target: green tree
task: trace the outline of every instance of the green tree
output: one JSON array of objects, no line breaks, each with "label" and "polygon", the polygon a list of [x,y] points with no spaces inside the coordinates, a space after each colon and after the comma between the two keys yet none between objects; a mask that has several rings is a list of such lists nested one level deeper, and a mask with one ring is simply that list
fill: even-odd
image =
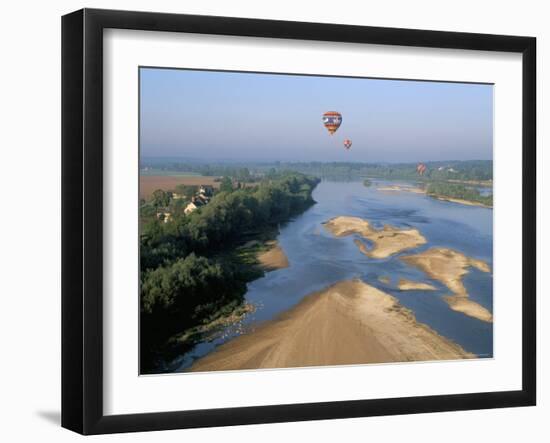
[{"label": "green tree", "polygon": [[230,301],[241,301],[245,290],[245,285],[234,278],[233,271],[230,265],[224,265],[212,261],[204,257],[191,253],[187,257],[178,259],[172,263],[160,267],[145,274],[142,279],[141,290],[141,301],[142,317],[146,322],[146,326],[167,329],[169,333],[198,325],[206,318],[213,315],[222,307]]},{"label": "green tree", "polygon": [[178,184],[175,189],[177,193],[184,196],[186,200],[191,200],[192,197],[196,194],[198,190],[198,186],[192,185],[190,185]]},{"label": "green tree", "polygon": [[224,176],[221,181],[220,186],[220,192],[232,192],[233,190],[233,186],[231,178],[227,176]]},{"label": "green tree", "polygon": [[156,189],[153,193],[151,197],[151,203],[152,203],[154,207],[159,208],[168,206],[170,202],[171,198],[171,193],[165,191],[160,189]]}]

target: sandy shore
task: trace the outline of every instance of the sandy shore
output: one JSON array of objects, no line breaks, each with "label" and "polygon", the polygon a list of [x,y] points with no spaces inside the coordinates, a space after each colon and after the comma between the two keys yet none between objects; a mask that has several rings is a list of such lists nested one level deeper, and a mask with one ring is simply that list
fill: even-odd
[{"label": "sandy shore", "polygon": [[264,270],[269,271],[286,268],[290,265],[287,257],[285,253],[278,243],[278,242],[274,240],[267,243],[270,248],[266,251],[260,252],[257,256],[259,262],[261,266]]},{"label": "sandy shore", "polygon": [[248,302],[236,308],[232,312],[222,315],[210,322],[190,329],[182,333],[172,337],[169,341],[170,344],[191,342],[196,338],[203,337],[208,334],[214,332],[221,327],[225,327],[236,324],[243,320],[247,315],[255,311],[256,307]]},{"label": "sandy shore", "polygon": [[353,234],[359,234],[364,238],[373,242],[373,247],[369,250],[364,243],[357,239],[355,241],[361,252],[372,258],[385,258],[404,250],[414,248],[426,243],[426,240],[417,229],[401,229],[388,225],[378,230],[374,228],[365,220],[358,217],[340,216],[329,220],[323,225],[327,230],[337,237],[347,236]]},{"label": "sandy shore", "polygon": [[493,180],[467,180],[451,179],[446,180],[451,183],[457,183],[471,185],[481,186],[488,187],[492,187],[493,185]]},{"label": "sandy shore", "polygon": [[488,264],[481,260],[474,259],[454,250],[445,248],[432,248],[419,254],[401,257],[401,260],[422,270],[430,277],[443,283],[453,292],[453,295],[445,297],[446,301],[453,310],[460,312],[486,322],[492,322],[492,315],[487,309],[470,299],[462,280],[465,275],[469,272],[469,267],[474,267],[483,272],[491,272]]},{"label": "sandy shore", "polygon": [[445,201],[454,203],[463,204],[461,205],[475,206],[487,208],[492,208],[492,206],[486,205],[482,203],[473,201],[460,199],[456,198],[446,197],[433,195],[429,195],[432,197],[437,199],[441,201]]},{"label": "sandy shore", "polygon": [[426,283],[422,282],[418,282],[406,279],[400,279],[397,286],[399,290],[436,290],[436,289],[433,285]]},{"label": "sandy shore", "polygon": [[395,298],[359,280],[340,282],[322,291],[309,296],[277,320],[264,324],[254,331],[236,338],[221,346],[217,350],[196,362],[192,367],[191,371],[208,371],[352,364],[459,359],[476,357],[453,342],[441,336],[427,326],[416,321],[411,311],[401,306]]},{"label": "sandy shore", "polygon": [[417,187],[398,185],[388,185],[390,186],[386,186],[378,187],[377,189],[378,191],[387,192],[410,192],[420,194],[424,194],[426,193],[424,189]]}]

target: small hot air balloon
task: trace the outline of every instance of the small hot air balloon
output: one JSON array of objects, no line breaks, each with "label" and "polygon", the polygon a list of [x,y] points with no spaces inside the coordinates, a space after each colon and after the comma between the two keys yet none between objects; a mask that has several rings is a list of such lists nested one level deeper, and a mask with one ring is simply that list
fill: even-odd
[{"label": "small hot air balloon", "polygon": [[346,150],[349,150],[350,149],[352,145],[352,141],[349,139],[345,139],[343,143]]},{"label": "small hot air balloon", "polygon": [[334,111],[330,111],[323,114],[323,121],[324,125],[327,129],[332,136],[340,126],[342,121],[342,117],[340,113]]},{"label": "small hot air balloon", "polygon": [[417,173],[421,176],[423,176],[427,168],[423,163],[419,163],[416,168]]}]

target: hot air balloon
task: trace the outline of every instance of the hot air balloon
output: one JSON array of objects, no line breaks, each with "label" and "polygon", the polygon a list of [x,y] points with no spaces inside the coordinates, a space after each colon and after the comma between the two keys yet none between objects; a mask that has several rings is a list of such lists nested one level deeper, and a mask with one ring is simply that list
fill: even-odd
[{"label": "hot air balloon", "polygon": [[323,114],[323,121],[324,125],[327,129],[332,136],[340,126],[342,121],[342,117],[340,113],[334,111],[330,111]]},{"label": "hot air balloon", "polygon": [[419,163],[416,168],[417,173],[421,176],[423,176],[427,168],[423,163]]},{"label": "hot air balloon", "polygon": [[346,150],[349,150],[350,149],[352,145],[352,141],[349,139],[345,139],[343,143]]}]

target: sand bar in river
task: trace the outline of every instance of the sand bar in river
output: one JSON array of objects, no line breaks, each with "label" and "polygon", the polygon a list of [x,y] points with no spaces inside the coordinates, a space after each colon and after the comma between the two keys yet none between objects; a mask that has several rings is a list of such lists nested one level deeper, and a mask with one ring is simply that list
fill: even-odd
[{"label": "sand bar in river", "polygon": [[457,344],[442,336],[426,325],[418,322],[412,312],[398,303],[397,299],[359,280],[355,279],[340,282],[307,297],[276,320],[265,323],[252,332],[238,337],[222,345],[214,352],[198,360],[192,367],[191,371],[206,371],[274,368],[417,361],[462,359],[475,357]]},{"label": "sand bar in river", "polygon": [[490,273],[489,265],[484,261],[472,258],[452,249],[444,248],[432,248],[418,254],[400,257],[403,261],[422,270],[431,278],[439,281],[445,285],[452,291],[453,295],[443,297],[451,309],[486,322],[492,322],[492,316],[491,312],[481,305],[470,299],[466,289],[463,283],[463,278],[469,271],[470,266],[476,268],[483,272]]},{"label": "sand bar in river", "polygon": [[372,258],[386,258],[401,251],[417,247],[426,243],[426,239],[422,235],[417,229],[400,229],[386,224],[382,229],[376,229],[370,225],[368,221],[358,217],[340,216],[331,219],[324,224],[324,227],[335,236],[340,237],[357,234],[373,243],[373,247],[369,249],[361,240],[357,239],[355,241],[361,252]]}]

